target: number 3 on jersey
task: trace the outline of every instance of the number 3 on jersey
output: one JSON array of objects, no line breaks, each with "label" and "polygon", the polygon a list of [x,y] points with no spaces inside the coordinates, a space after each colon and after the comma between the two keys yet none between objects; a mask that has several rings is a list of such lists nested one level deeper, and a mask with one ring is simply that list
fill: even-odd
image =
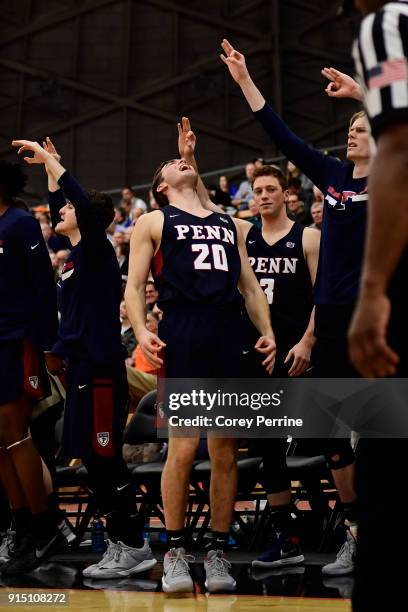
[{"label": "number 3 on jersey", "polygon": [[270,306],[273,302],[274,291],[274,287],[275,279],[265,278],[259,280],[260,285],[263,289],[268,301],[268,303]]},{"label": "number 3 on jersey", "polygon": [[215,269],[223,271],[228,271],[228,265],[226,253],[224,247],[218,244],[211,244],[211,255],[209,245],[204,243],[205,244],[193,244],[191,248],[193,252],[197,252],[198,254],[194,261],[194,268],[197,270],[208,270]]}]

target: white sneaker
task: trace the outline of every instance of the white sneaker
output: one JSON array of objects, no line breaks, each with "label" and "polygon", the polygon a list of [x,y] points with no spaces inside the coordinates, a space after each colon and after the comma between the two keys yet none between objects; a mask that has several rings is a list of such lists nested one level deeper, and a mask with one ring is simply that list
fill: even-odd
[{"label": "white sneaker", "polygon": [[164,592],[192,592],[194,588],[193,582],[189,572],[189,563],[194,561],[194,557],[190,555],[186,555],[185,548],[172,548],[166,554],[163,561],[163,567],[162,586]]},{"label": "white sneaker", "polygon": [[231,568],[231,563],[226,558],[223,551],[209,550],[204,561],[204,566],[206,573],[206,577],[205,586],[210,593],[213,593],[223,591],[235,592],[236,586],[236,582],[229,572]]},{"label": "white sneaker", "polygon": [[350,574],[354,571],[355,556],[356,550],[356,540],[350,530],[348,530],[346,540],[340,549],[336,557],[335,561],[322,567],[322,574],[329,576],[338,576]]},{"label": "white sneaker", "polygon": [[127,546],[122,542],[114,543],[108,539],[108,547],[100,562],[90,566],[83,571],[84,578],[101,579],[106,579],[121,578],[145,571],[153,567],[157,562],[153,555],[149,545],[145,542],[143,548],[134,548]]},{"label": "white sneaker", "polygon": [[0,564],[6,563],[10,558],[10,553],[13,548],[15,537],[15,531],[8,529],[0,545]]}]

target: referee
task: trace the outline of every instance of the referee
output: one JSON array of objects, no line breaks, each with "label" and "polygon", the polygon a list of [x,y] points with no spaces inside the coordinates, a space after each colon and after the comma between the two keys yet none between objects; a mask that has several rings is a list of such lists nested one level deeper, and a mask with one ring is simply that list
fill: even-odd
[{"label": "referee", "polygon": [[[408,301],[405,287],[408,274],[408,64],[408,1],[384,2],[376,0],[356,0],[355,5],[367,15],[364,19],[353,52],[366,107],[377,149],[369,180],[369,212],[368,233],[359,299],[349,333],[350,353],[353,364],[364,377],[396,376],[405,378],[408,373]],[[403,508],[398,506],[397,494],[406,476],[408,440],[361,440],[357,474],[357,483],[361,516],[360,520],[356,572],[356,585],[353,597],[354,612],[364,612],[376,609],[397,609],[406,596],[406,567],[397,561],[398,551],[406,551],[408,542],[407,528],[402,516]]]}]

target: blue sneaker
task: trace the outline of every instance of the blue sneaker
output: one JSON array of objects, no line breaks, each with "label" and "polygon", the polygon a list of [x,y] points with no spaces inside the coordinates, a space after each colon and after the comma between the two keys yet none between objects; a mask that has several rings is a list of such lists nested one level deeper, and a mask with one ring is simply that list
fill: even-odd
[{"label": "blue sneaker", "polygon": [[304,560],[304,556],[299,546],[297,538],[293,537],[294,536],[289,537],[285,534],[280,532],[275,532],[273,539],[268,549],[257,559],[252,562],[252,567],[257,568],[271,568],[275,567],[301,564]]}]

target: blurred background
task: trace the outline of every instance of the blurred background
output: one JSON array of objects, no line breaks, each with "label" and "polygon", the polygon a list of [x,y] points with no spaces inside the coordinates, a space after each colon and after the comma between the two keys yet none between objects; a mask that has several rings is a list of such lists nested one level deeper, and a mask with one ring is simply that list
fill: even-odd
[{"label": "blurred background", "polygon": [[[221,39],[225,37],[246,56],[250,72],[267,99],[295,132],[312,144],[342,154],[349,116],[357,108],[352,102],[334,101],[324,95],[325,80],[319,72],[323,66],[333,66],[347,73],[353,73],[350,51],[357,24],[355,20],[338,15],[340,0],[79,0],[1,0],[0,5],[0,158],[15,159],[9,143],[14,138],[42,139],[47,135],[53,138],[66,166],[88,187],[111,192],[118,202],[122,186],[134,185],[136,195],[148,201],[148,185],[155,169],[162,160],[177,156],[177,122],[182,114],[189,115],[198,137],[197,160],[207,183],[216,183],[222,173],[239,183],[246,163],[258,156],[271,161],[279,155],[251,114],[238,89],[219,58]],[[46,183],[40,168],[30,167],[26,201],[32,205],[46,198]]]}]

